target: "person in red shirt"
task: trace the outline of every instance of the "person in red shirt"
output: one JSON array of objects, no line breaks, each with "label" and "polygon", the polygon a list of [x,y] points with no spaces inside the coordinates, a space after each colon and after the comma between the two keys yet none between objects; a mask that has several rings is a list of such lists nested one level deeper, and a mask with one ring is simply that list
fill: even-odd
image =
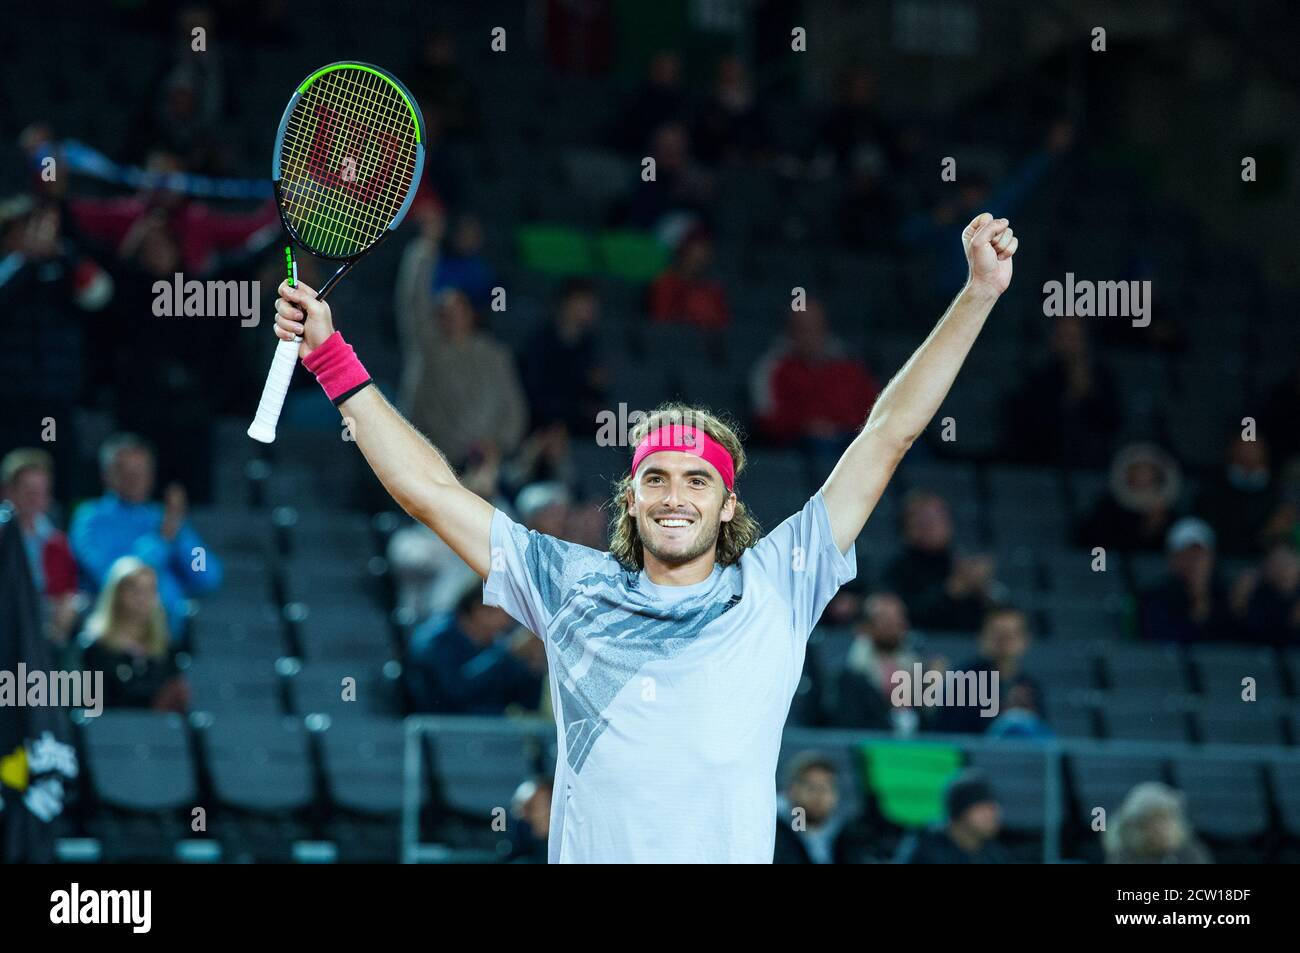
[{"label": "person in red shirt", "polygon": [[687,233],[678,244],[673,264],[651,284],[648,294],[648,309],[652,321],[689,324],[708,331],[722,331],[731,321],[731,312],[728,297],[722,282],[711,275],[714,259],[713,240],[706,230],[696,228]]},{"label": "person in red shirt", "polygon": [[44,597],[48,631],[53,641],[61,645],[66,641],[84,598],[78,592],[77,567],[66,536],[55,527],[49,515],[52,503],[53,460],[49,453],[39,449],[18,448],[8,453],[0,464],[0,496],[12,503],[21,532],[36,590]]},{"label": "person in red shirt", "polygon": [[799,443],[816,448],[848,445],[881,390],[879,384],[864,363],[848,353],[842,344],[831,335],[822,303],[810,298],[804,311],[790,311],[785,337],[761,360],[754,373],[754,400],[759,428],[770,441],[787,444]]},{"label": "person in red shirt", "polygon": [[[257,231],[278,224],[278,214],[273,198],[248,213],[218,212],[205,203],[193,200],[178,192],[159,189],[143,191],[131,196],[108,198],[73,197],[67,202],[72,219],[80,233],[114,249],[125,257],[129,255],[140,239],[143,227],[156,223],[164,223],[179,246],[181,267],[189,275],[203,275],[212,268],[219,254],[243,246]],[[179,162],[165,153],[154,153],[146,166],[151,173],[174,174],[183,171]]]}]

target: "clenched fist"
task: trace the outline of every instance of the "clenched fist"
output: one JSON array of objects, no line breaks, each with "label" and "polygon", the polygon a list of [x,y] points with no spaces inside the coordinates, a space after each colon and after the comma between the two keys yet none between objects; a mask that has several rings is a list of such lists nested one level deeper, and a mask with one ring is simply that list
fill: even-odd
[{"label": "clenched fist", "polygon": [[1018,246],[1018,240],[1014,235],[1007,218],[995,219],[990,213],[985,212],[977,216],[963,231],[962,239],[969,267],[968,284],[1000,295],[1008,288],[1012,276],[1012,258]]}]

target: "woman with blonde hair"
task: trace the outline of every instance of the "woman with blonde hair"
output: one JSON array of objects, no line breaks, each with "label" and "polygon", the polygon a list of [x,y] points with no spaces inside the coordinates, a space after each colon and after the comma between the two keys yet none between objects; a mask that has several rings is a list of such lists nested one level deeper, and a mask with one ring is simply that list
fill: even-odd
[{"label": "woman with blonde hair", "polygon": [[180,673],[170,644],[165,614],[158,594],[157,577],[154,569],[137,557],[125,555],[114,562],[80,639],[87,669],[104,671],[105,706],[148,708],[161,711],[184,712],[188,705],[188,686]]}]

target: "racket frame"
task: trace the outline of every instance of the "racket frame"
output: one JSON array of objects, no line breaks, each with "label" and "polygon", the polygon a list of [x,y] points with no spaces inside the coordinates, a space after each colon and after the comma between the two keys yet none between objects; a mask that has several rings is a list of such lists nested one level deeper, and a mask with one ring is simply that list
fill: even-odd
[{"label": "racket frame", "polygon": [[[425,126],[421,112],[410,92],[395,76],[379,67],[357,61],[338,61],[315,70],[299,84],[284,110],[277,132],[273,152],[272,181],[277,210],[283,227],[290,240],[290,262],[296,280],[296,263],[292,257],[292,246],[296,245],[317,258],[342,263],[316,293],[316,300],[325,300],[328,295],[359,260],[380,245],[397,229],[411,208],[421,180],[425,156]],[[360,251],[345,255],[318,253],[304,242],[284,211],[281,188],[281,155],[289,120],[303,95],[320,76],[343,68],[353,68],[376,74],[393,85],[407,104],[416,127],[415,164],[410,184],[402,204],[384,232]],[[250,437],[264,443],[274,443],[277,424],[297,357],[301,336],[279,341],[255,417],[247,432]]]}]

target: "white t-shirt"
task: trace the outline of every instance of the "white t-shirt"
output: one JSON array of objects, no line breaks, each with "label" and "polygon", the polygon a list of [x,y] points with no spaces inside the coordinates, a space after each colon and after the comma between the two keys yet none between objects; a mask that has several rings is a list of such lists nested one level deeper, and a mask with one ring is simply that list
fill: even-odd
[{"label": "white t-shirt", "polygon": [[716,567],[709,579],[683,588],[654,585],[644,572],[627,572],[612,555],[528,530],[498,511],[491,526],[491,569],[484,585],[484,602],[501,607],[545,640],[559,751],[552,805],[549,862],[642,863],[770,863],[773,857],[776,816],[776,768],[783,728],[803,667],[807,637],[835,592],[857,574],[854,550],[845,555],[835,547],[821,492],[727,568]]}]

